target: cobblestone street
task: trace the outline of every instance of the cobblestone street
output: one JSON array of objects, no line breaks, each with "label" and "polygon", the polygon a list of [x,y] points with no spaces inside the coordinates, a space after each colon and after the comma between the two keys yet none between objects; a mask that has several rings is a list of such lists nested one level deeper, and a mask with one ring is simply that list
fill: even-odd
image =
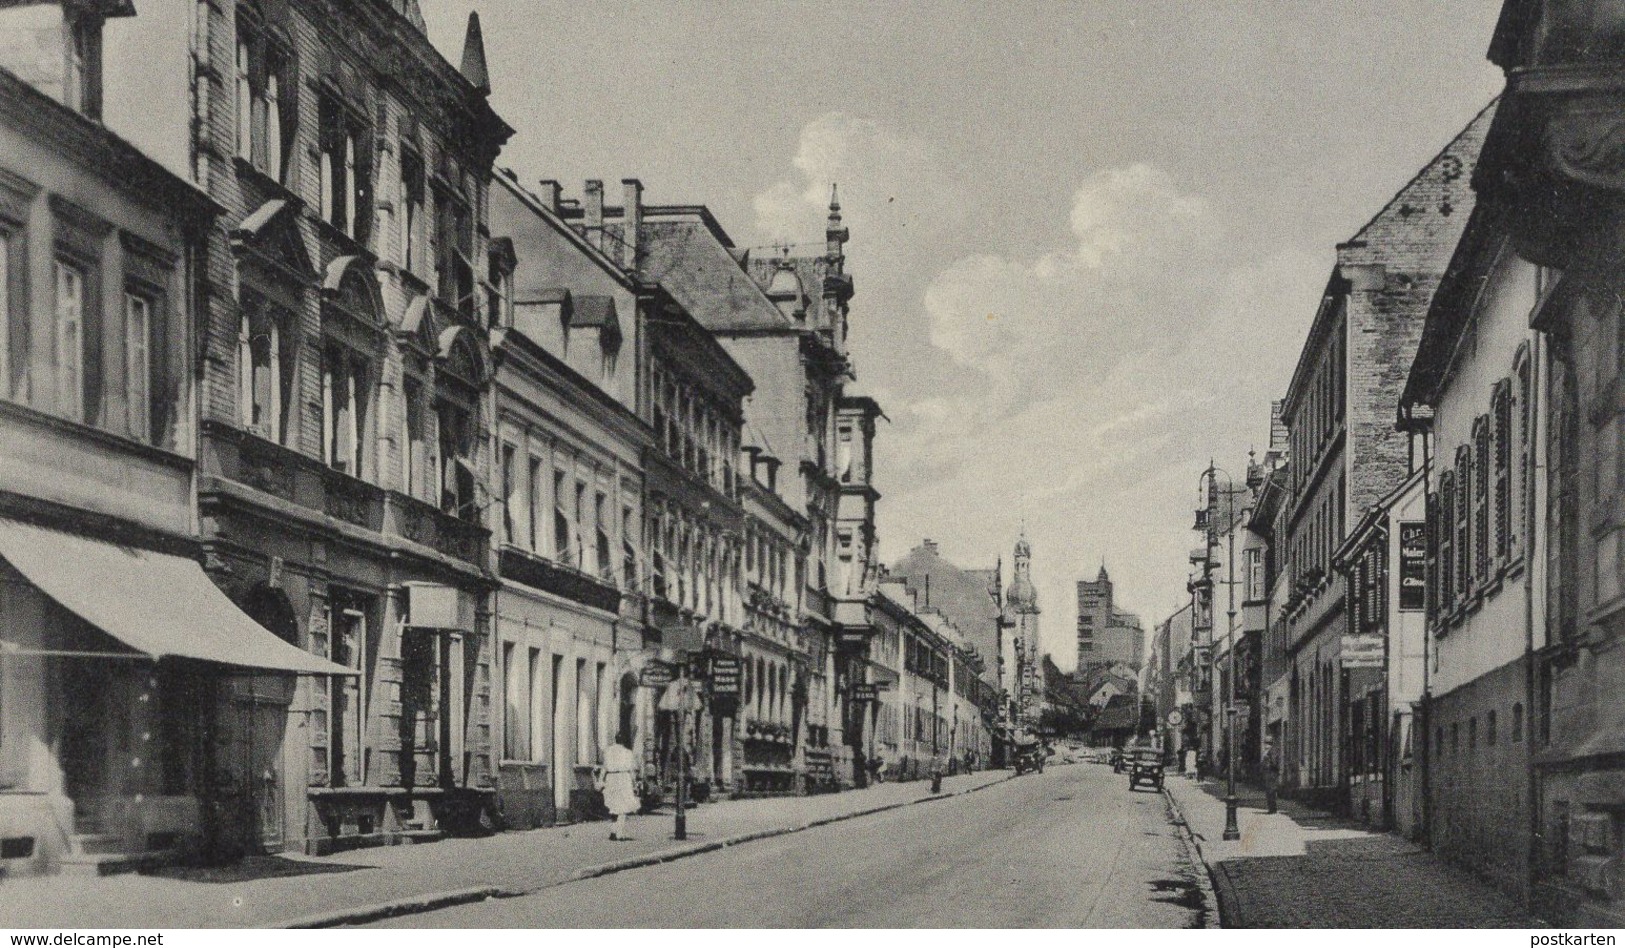
[{"label": "cobblestone street", "polygon": [[1199,785],[1185,776],[1170,776],[1166,786],[1178,814],[1182,814],[1213,877],[1223,928],[1390,928],[1537,927],[1540,923],[1517,912],[1513,901],[1460,869],[1445,864],[1421,847],[1393,834],[1374,832],[1356,824],[1282,800],[1279,814],[1266,814],[1260,790],[1238,786],[1240,841],[1224,842],[1224,784],[1210,780]]}]

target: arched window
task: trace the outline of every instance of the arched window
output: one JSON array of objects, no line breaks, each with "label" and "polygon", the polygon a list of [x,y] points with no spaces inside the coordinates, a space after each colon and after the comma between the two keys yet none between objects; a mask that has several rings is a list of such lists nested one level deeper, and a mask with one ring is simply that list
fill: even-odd
[{"label": "arched window", "polygon": [[443,511],[467,520],[478,521],[480,511],[476,491],[478,396],[484,384],[484,362],[465,326],[447,328],[441,334],[434,412],[437,430],[435,465],[438,482],[439,505]]},{"label": "arched window", "polygon": [[348,256],[335,259],[328,266],[323,285],[322,414],[324,463],[333,468],[356,477],[374,477],[371,445],[376,439],[372,426],[384,325],[380,295],[375,280],[360,257]]}]

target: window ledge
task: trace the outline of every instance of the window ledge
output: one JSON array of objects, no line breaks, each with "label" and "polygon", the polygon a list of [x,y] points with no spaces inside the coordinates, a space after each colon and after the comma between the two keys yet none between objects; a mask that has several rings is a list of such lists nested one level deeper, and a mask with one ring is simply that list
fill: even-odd
[{"label": "window ledge", "polygon": [[1625,593],[1621,593],[1587,611],[1585,618],[1586,623],[1593,626],[1601,625],[1625,610]]}]

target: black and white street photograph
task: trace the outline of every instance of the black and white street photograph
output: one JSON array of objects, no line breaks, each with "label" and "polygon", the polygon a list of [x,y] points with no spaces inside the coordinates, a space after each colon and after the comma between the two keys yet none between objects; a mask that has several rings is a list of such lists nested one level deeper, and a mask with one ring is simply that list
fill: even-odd
[{"label": "black and white street photograph", "polygon": [[427,930],[687,930],[759,945],[762,930],[894,929],[1363,930],[1509,929],[1507,946],[1607,944],[1625,923],[1625,0],[0,0],[0,927],[14,945],[162,948],[195,929],[328,930],[427,945]]}]

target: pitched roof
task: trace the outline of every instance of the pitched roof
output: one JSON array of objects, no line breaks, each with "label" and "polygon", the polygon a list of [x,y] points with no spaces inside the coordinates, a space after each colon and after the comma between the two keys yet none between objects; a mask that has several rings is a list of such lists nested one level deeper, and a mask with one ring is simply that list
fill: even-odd
[{"label": "pitched roof", "polygon": [[724,243],[699,219],[645,219],[641,228],[639,252],[643,259],[645,275],[665,286],[676,300],[711,331],[735,330],[790,329],[792,325],[741,266]]}]

